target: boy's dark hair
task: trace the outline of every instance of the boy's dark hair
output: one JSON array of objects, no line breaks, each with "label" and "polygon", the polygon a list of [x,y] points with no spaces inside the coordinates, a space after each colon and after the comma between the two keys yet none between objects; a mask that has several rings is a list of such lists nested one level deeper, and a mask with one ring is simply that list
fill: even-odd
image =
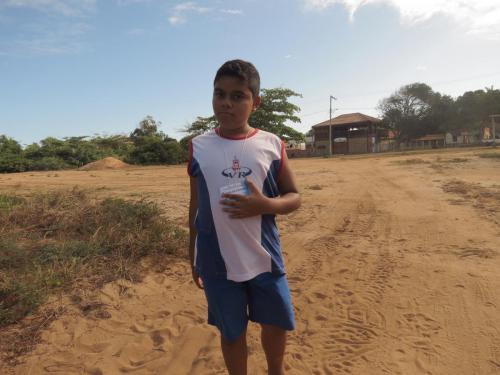
[{"label": "boy's dark hair", "polygon": [[224,63],[218,70],[214,79],[214,85],[221,77],[225,76],[229,76],[239,78],[243,82],[245,82],[252,93],[253,97],[259,96],[260,88],[260,78],[259,74],[257,70],[253,64],[249,62],[237,59],[238,60],[231,60]]}]

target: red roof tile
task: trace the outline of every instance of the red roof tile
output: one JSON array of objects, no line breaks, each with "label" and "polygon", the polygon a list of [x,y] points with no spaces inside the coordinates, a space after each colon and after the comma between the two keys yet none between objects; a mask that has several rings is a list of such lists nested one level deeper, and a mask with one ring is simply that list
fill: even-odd
[{"label": "red roof tile", "polygon": [[350,124],[371,122],[374,123],[380,123],[381,121],[380,119],[359,113],[352,113],[348,114],[344,114],[331,119],[330,123],[330,119],[312,126],[315,127],[320,127],[332,125],[333,126],[341,126]]}]

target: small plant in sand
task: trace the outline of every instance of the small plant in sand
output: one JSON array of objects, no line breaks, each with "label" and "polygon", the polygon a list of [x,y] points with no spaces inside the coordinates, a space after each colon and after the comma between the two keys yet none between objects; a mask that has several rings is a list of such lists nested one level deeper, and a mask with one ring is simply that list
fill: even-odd
[{"label": "small plant in sand", "polygon": [[486,153],[482,153],[478,154],[479,157],[484,158],[488,158],[500,160],[500,152],[484,152]]},{"label": "small plant in sand", "polygon": [[316,184],[317,185],[313,185],[306,187],[306,189],[313,190],[321,190],[324,188],[320,185]]},{"label": "small plant in sand", "polygon": [[469,161],[469,159],[465,158],[453,158],[451,159],[441,160],[441,162],[446,163],[463,163]]},{"label": "small plant in sand", "polygon": [[[179,250],[186,247],[187,237],[185,231],[178,228],[162,215],[157,205],[146,201],[129,201],[111,198],[97,200],[84,191],[75,188],[70,191],[39,194],[29,198],[21,198],[14,196],[0,195],[0,328],[19,321],[29,314],[36,313],[36,309],[54,292],[70,292],[73,287],[82,283],[91,288],[95,288],[115,279],[139,280],[144,269],[139,260],[144,257],[155,257],[155,264],[160,264],[171,255],[178,254]],[[0,346],[6,342],[0,338]]]},{"label": "small plant in sand", "polygon": [[411,158],[413,159],[398,160],[394,161],[395,164],[406,165],[424,164],[428,164],[429,162],[419,158]]},{"label": "small plant in sand", "polygon": [[19,197],[7,195],[0,195],[0,210],[5,210],[9,209],[13,206],[22,202],[23,202],[23,199]]}]

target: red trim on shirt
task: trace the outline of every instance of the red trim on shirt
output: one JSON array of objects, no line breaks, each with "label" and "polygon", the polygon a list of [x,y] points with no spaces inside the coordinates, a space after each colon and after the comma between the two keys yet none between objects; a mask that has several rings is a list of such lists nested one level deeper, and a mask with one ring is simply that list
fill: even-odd
[{"label": "red trim on shirt", "polygon": [[191,167],[192,167],[193,151],[192,139],[188,141],[188,158],[187,171],[188,175],[192,176]]},{"label": "red trim on shirt", "polygon": [[284,141],[281,141],[281,158],[278,170],[278,180],[279,178],[280,177],[284,162],[285,161],[284,156],[286,148]]},{"label": "red trim on shirt", "polygon": [[226,139],[235,140],[243,140],[251,137],[258,133],[259,129],[255,128],[254,129],[248,136],[244,135],[233,137],[222,135],[221,135],[219,131],[219,127],[218,127],[216,128],[215,129],[215,133],[221,137]]}]

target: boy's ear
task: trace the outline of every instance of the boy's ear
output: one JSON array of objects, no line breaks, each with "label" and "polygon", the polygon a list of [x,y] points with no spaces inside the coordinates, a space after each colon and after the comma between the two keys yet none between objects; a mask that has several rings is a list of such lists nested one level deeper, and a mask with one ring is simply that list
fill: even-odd
[{"label": "boy's ear", "polygon": [[261,102],[261,98],[260,96],[256,96],[253,101],[253,111],[254,111],[260,106]]}]

